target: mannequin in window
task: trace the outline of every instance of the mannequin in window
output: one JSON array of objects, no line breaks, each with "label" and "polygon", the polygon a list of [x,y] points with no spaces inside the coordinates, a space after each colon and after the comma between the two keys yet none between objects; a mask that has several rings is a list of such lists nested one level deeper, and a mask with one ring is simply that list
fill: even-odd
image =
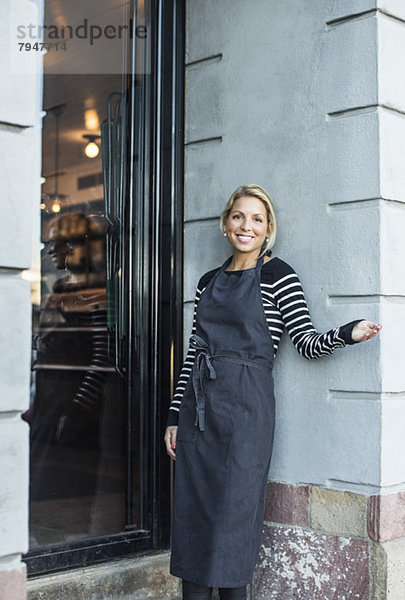
[{"label": "mannequin in window", "polygon": [[[41,310],[40,331],[34,341],[38,357],[33,366],[37,368],[36,396],[30,420],[32,438],[67,444],[77,442],[80,432],[90,427],[91,435],[83,442],[88,443],[91,438],[96,445],[95,438],[103,386],[107,375],[101,369],[108,365],[106,322],[105,226],[94,222],[88,217],[79,212],[55,217],[49,224],[47,251],[57,269],[64,270],[63,275],[57,278],[52,287],[52,291],[45,299]],[[67,380],[56,392],[58,367],[60,372]]]}]

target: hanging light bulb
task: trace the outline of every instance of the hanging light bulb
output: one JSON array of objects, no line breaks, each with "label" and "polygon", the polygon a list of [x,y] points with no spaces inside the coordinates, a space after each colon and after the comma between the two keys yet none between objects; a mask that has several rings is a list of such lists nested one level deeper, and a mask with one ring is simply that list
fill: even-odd
[{"label": "hanging light bulb", "polygon": [[84,149],[84,152],[87,157],[92,159],[97,157],[100,151],[100,149],[98,145],[95,140],[99,139],[101,137],[97,135],[93,135],[87,134],[82,137],[89,140]]},{"label": "hanging light bulb", "polygon": [[99,153],[99,149],[98,145],[94,142],[89,142],[85,147],[85,153],[88,158],[95,158]]},{"label": "hanging light bulb", "polygon": [[56,214],[60,212],[61,208],[60,202],[58,200],[54,200],[51,207],[52,211]]},{"label": "hanging light bulb", "polygon": [[59,177],[60,173],[59,166],[59,141],[60,120],[65,108],[65,104],[59,104],[47,109],[47,112],[53,112],[55,119],[55,141],[54,158],[55,162],[54,173],[54,193],[43,193],[41,196],[41,201],[40,208],[48,213],[52,212],[54,214],[59,214],[66,203],[68,195],[59,193]]}]

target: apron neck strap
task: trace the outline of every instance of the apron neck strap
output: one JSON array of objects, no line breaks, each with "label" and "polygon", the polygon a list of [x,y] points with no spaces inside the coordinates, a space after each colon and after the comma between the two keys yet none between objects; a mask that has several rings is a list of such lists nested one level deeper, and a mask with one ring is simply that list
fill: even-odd
[{"label": "apron neck strap", "polygon": [[[227,258],[220,268],[220,272],[224,271],[230,263],[232,261],[233,255],[231,255],[231,256]],[[257,271],[260,270],[264,260],[264,254],[257,259],[257,261],[256,266],[253,268]]]}]

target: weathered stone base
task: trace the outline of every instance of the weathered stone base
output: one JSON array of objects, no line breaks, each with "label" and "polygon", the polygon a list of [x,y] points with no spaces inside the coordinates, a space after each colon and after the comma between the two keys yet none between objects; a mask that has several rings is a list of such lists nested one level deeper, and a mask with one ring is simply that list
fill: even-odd
[{"label": "weathered stone base", "polygon": [[20,568],[8,570],[0,570],[0,600],[26,600],[26,568],[24,564]]},{"label": "weathered stone base", "polygon": [[[180,600],[180,594],[179,580],[169,574],[169,552],[114,561],[91,567],[72,570],[67,572],[30,579],[28,583],[28,600],[60,600],[65,598],[71,600]],[[15,600],[11,596],[8,600]]]},{"label": "weathered stone base", "polygon": [[369,544],[364,540],[322,534],[300,528],[265,525],[263,544],[255,576],[254,589],[254,600],[293,600],[297,599],[308,600],[370,600],[369,564]]},{"label": "weathered stone base", "polygon": [[253,600],[405,600],[405,493],[368,497],[364,495],[316,486],[271,482],[268,489],[263,541],[254,581],[253,590]]},{"label": "weathered stone base", "polygon": [[372,600],[404,600],[405,596],[405,537],[382,543],[375,543],[373,546],[371,569],[374,581]]}]

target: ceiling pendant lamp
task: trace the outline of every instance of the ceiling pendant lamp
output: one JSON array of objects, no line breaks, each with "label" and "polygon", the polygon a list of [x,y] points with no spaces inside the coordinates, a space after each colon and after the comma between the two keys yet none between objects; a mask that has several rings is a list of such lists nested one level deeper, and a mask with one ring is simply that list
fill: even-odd
[{"label": "ceiling pendant lamp", "polygon": [[92,159],[97,157],[100,151],[100,149],[97,143],[95,141],[101,137],[98,135],[86,134],[82,137],[88,140],[88,141],[84,149],[84,153],[88,158]]}]

